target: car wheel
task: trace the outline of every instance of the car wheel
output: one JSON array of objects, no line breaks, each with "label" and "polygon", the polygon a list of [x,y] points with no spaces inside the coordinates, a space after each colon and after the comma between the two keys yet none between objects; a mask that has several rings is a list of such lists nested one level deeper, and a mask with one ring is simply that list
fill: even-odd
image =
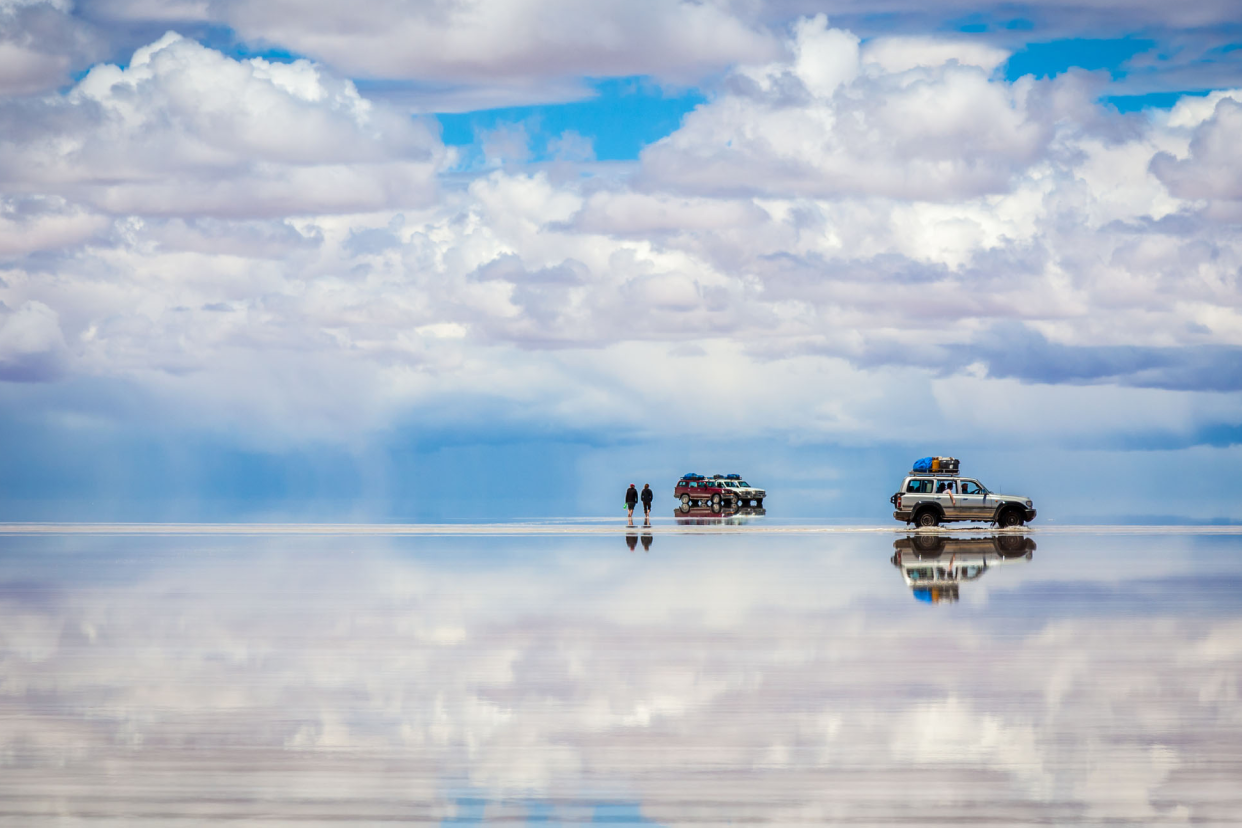
[{"label": "car wheel", "polygon": [[679,509],[683,514],[687,514],[690,512],[691,508],[688,498],[680,504]]},{"label": "car wheel", "polygon": [[1014,508],[1009,508],[1001,514],[999,522],[1002,527],[1009,528],[1020,526],[1024,523],[1024,518],[1020,511]]},{"label": "car wheel", "polygon": [[938,515],[933,509],[926,509],[918,514],[915,519],[916,526],[929,528],[938,526],[940,520]]},{"label": "car wheel", "polygon": [[687,509],[690,507],[691,499],[689,494],[683,493],[680,497],[680,501],[683,509]]},{"label": "car wheel", "polygon": [[764,500],[760,499],[755,502],[756,509],[757,508],[762,508],[763,506],[763,501]]},{"label": "car wheel", "polygon": [[719,510],[722,500],[721,496],[718,494],[714,494],[711,498],[711,504],[714,510]]}]

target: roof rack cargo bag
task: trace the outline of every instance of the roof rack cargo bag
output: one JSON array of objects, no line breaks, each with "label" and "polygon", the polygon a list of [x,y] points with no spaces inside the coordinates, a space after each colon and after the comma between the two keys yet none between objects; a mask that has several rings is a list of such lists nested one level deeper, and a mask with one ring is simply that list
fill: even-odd
[{"label": "roof rack cargo bag", "polygon": [[939,472],[944,473],[956,473],[959,467],[959,462],[956,458],[935,456],[921,458],[912,465],[912,471],[919,473]]}]

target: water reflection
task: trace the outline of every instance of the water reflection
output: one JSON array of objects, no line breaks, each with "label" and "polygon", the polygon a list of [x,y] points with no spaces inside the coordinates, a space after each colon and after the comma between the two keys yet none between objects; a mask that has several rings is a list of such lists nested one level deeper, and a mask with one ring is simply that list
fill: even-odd
[{"label": "water reflection", "polygon": [[[0,822],[7,824],[195,824],[226,819],[245,824],[353,825],[443,821],[824,824],[1229,824],[1237,820],[1237,782],[1242,764],[1242,538],[1041,535],[1038,546],[1019,536],[938,539],[745,533],[661,536],[659,555],[634,555],[611,535],[598,537],[0,539]],[[962,588],[959,601],[928,612],[892,574],[909,561],[959,570],[962,560],[997,571]]]},{"label": "water reflection", "polygon": [[678,507],[672,512],[677,524],[684,525],[739,525],[749,523],[751,519],[767,515],[764,507],[709,505],[687,505]]},{"label": "water reflection", "polygon": [[977,580],[989,569],[1000,565],[1030,561],[1036,548],[1036,542],[1026,535],[998,534],[976,537],[961,537],[930,534],[913,534],[893,542],[894,553],[891,561],[901,572],[915,599],[928,603],[953,602],[959,600],[960,583]]},{"label": "water reflection", "polygon": [[647,528],[640,534],[633,531],[627,531],[625,538],[627,547],[631,551],[635,551],[640,540],[644,551],[649,551],[653,541],[651,530]]}]

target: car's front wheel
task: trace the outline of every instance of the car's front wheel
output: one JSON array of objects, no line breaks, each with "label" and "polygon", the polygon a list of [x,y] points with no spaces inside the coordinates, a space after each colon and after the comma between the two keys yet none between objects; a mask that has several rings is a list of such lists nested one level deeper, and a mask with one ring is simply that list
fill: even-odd
[{"label": "car's front wheel", "polygon": [[999,523],[1002,528],[1011,528],[1021,526],[1024,522],[1024,517],[1019,509],[1015,508],[1009,508],[1000,515]]}]

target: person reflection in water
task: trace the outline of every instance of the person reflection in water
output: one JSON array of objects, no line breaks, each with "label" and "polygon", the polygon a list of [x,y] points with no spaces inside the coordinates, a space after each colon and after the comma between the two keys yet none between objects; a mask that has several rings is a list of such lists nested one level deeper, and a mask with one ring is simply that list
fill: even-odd
[{"label": "person reflection in water", "polygon": [[635,485],[631,483],[625,494],[625,502],[627,510],[627,515],[628,525],[633,526],[633,513],[639,499],[639,495]]},{"label": "person reflection in water", "polygon": [[625,538],[627,547],[631,552],[635,551],[638,544],[638,536],[633,533],[627,533]]},{"label": "person reflection in water", "polygon": [[649,484],[645,484],[641,493],[641,499],[644,511],[644,526],[650,526],[650,516],[654,494]]},{"label": "person reflection in water", "polygon": [[652,535],[648,533],[644,533],[641,537],[642,546],[645,552],[649,552],[653,540]]}]

